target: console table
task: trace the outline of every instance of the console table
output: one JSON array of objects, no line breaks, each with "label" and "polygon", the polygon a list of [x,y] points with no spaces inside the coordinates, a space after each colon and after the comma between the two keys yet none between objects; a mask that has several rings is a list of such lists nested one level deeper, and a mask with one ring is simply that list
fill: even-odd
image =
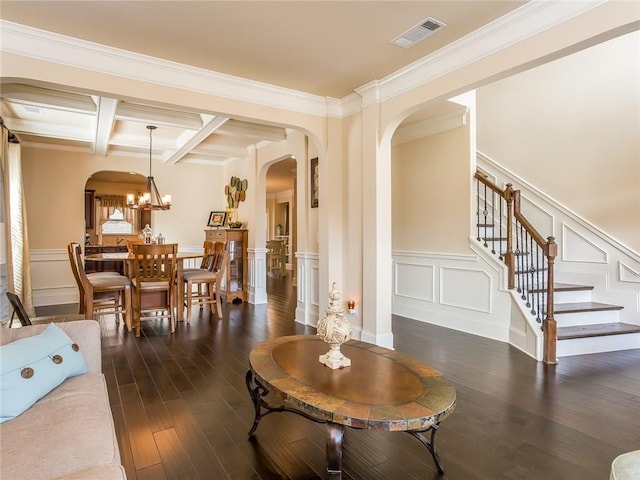
[{"label": "console table", "polygon": [[221,229],[209,229],[205,230],[205,240],[216,242],[226,242],[228,251],[222,287],[225,293],[226,302],[239,301],[245,301],[247,298],[247,270],[248,260],[247,256],[248,240],[248,229]]}]

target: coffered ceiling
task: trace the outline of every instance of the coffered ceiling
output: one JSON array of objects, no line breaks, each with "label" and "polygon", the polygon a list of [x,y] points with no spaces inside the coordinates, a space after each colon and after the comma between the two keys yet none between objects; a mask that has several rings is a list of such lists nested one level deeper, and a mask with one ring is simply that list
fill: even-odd
[{"label": "coffered ceiling", "polygon": [[[3,1],[1,15],[3,21],[128,51],[310,94],[341,99],[368,82],[388,76],[400,68],[436,51],[527,3],[522,1],[209,1],[192,2],[172,1]],[[288,132],[282,127],[248,122],[244,119],[228,117],[173,107],[143,104],[133,99],[114,98],[90,92],[71,91],[60,85],[29,85],[15,82],[1,84],[1,114],[5,122],[25,146],[86,152],[101,156],[117,155],[146,156],[149,150],[148,124],[159,126],[153,134],[153,157],[168,163],[189,162],[219,163],[248,156],[253,148],[285,139]],[[391,41],[429,17],[445,26],[409,49],[393,45]]]}]

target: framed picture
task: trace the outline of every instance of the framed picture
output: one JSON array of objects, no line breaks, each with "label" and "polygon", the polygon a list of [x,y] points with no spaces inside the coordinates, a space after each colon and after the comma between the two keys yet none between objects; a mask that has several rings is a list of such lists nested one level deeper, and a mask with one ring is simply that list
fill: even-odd
[{"label": "framed picture", "polygon": [[311,189],[310,187],[311,195],[311,208],[318,208],[318,183],[319,179],[318,174],[318,157],[311,159],[310,169]]},{"label": "framed picture", "polygon": [[211,211],[210,214],[207,226],[210,227],[224,227],[225,225],[227,215],[226,211]]}]

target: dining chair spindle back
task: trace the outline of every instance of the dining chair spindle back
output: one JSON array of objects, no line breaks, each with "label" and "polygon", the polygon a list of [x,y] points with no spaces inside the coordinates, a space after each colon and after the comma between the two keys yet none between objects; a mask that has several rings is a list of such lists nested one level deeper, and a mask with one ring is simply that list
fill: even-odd
[{"label": "dining chair spindle back", "polygon": [[[226,252],[226,246],[225,242],[214,242],[206,241],[203,261],[200,269],[191,269],[184,272],[183,277],[185,288],[185,302],[187,310],[187,315],[186,320],[190,323],[192,307],[197,304],[201,310],[207,304],[212,306],[215,304],[218,317],[222,318],[221,285],[222,281],[223,269],[225,264],[224,259]],[[196,285],[196,292],[192,291]]]},{"label": "dining chair spindle back", "polygon": [[130,272],[133,282],[134,326],[136,330],[136,336],[140,336],[140,322],[144,312],[144,319],[159,318],[168,318],[170,323],[170,332],[175,333],[175,322],[174,315],[177,250],[179,244],[132,244],[132,267]]},{"label": "dining chair spindle back", "polygon": [[123,315],[128,331],[132,329],[132,322],[131,279],[116,272],[99,272],[87,274],[84,268],[84,263],[82,259],[80,243],[72,242],[67,245],[67,249],[70,266],[79,289],[79,313],[84,314],[86,319],[91,319],[95,316],[112,314],[118,318]]}]

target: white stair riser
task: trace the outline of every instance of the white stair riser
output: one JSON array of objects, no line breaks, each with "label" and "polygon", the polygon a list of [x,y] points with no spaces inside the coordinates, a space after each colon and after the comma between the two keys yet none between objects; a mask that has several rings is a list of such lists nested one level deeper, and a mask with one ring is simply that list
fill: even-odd
[{"label": "white stair riser", "polygon": [[559,340],[557,343],[557,356],[562,357],[585,354],[635,349],[640,349],[640,333],[634,333],[632,334],[612,335],[606,336],[582,338],[577,339]]},{"label": "white stair riser", "polygon": [[556,291],[554,295],[554,301],[556,304],[565,303],[569,303],[592,302],[592,290],[580,290],[578,291],[562,291],[560,292]]},{"label": "white stair riser", "polygon": [[555,314],[554,316],[558,327],[564,327],[591,324],[614,323],[619,322],[619,310],[611,310],[607,311],[595,311],[574,313],[562,314]]}]

